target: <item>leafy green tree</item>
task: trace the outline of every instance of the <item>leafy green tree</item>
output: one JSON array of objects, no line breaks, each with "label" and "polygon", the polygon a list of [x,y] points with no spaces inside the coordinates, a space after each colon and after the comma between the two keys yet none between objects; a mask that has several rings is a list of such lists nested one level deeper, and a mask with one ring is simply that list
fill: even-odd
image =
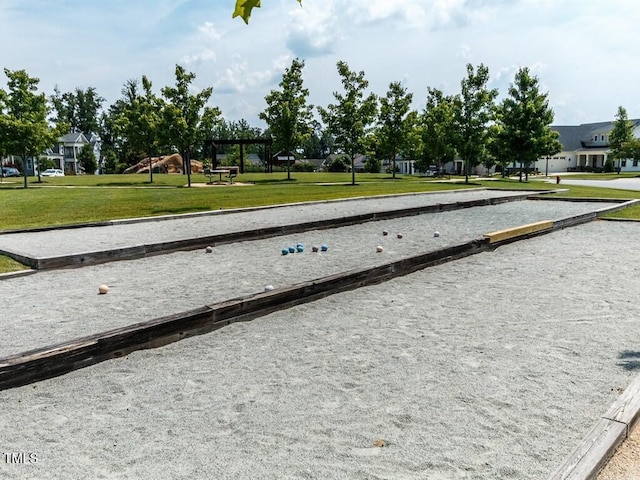
[{"label": "leafy green tree", "polygon": [[416,164],[417,168],[425,173],[432,164],[438,166],[438,170],[442,171],[444,164],[454,161],[456,154],[456,108],[457,102],[456,97],[444,95],[441,90],[429,87],[425,108],[419,120],[420,127],[419,132],[422,144],[422,154]]},{"label": "leafy green tree", "polygon": [[378,122],[377,137],[381,143],[381,149],[389,160],[391,165],[393,178],[396,178],[396,156],[403,151],[407,143],[409,133],[413,127],[409,120],[413,118],[409,116],[413,94],[407,92],[400,82],[391,82],[385,97],[380,97],[380,108],[378,116]]},{"label": "leafy green tree", "polygon": [[113,152],[116,157],[115,165],[119,165],[125,167],[113,169],[119,171],[138,163],[145,153],[134,149],[128,138],[126,128],[122,121],[122,117],[126,116],[126,112],[132,110],[135,99],[140,96],[140,82],[136,79],[129,79],[124,84],[121,91],[122,96],[103,113],[101,117],[99,134],[102,141],[101,152],[103,156],[108,155],[108,152]]},{"label": "leafy green tree", "polygon": [[112,149],[107,150],[103,156],[104,166],[104,173],[116,173],[117,161],[117,155]]},{"label": "leafy green tree", "polygon": [[[291,66],[285,70],[280,85],[280,90],[272,90],[265,98],[268,107],[258,117],[265,121],[273,138],[275,149],[284,150],[288,154],[302,145],[307,138],[311,135],[312,105],[307,104],[307,99],[309,92],[303,85],[302,71],[304,67],[304,62],[296,58],[292,62]],[[288,155],[287,162],[287,179],[290,179],[290,160]]]},{"label": "leafy green tree", "polygon": [[354,163],[355,155],[365,151],[365,138],[370,126],[376,117],[377,109],[377,96],[371,92],[365,99],[364,92],[368,86],[368,82],[365,78],[363,71],[357,73],[350,70],[346,62],[338,61],[337,67],[344,90],[344,95],[334,91],[335,104],[329,104],[326,109],[319,106],[318,110],[323,121],[334,138],[336,148],[350,157],[351,161],[352,185],[355,185],[355,172]]},{"label": "leafy green tree", "polygon": [[78,155],[78,161],[82,170],[87,174],[93,175],[98,167],[96,158],[94,153],[93,148],[90,144],[85,144],[81,149]]},{"label": "leafy green tree", "polygon": [[194,73],[186,72],[182,66],[176,65],[175,72],[176,82],[174,87],[165,87],[161,90],[166,102],[162,111],[161,131],[163,135],[161,139],[163,144],[177,149],[182,155],[188,179],[188,185],[191,186],[191,153],[195,146],[202,143],[209,136],[215,125],[220,120],[221,112],[217,107],[210,107],[206,105],[212,94],[212,87],[207,88],[195,94],[190,93],[191,82],[196,78]]},{"label": "leafy green tree", "polygon": [[331,153],[330,147],[332,143],[332,140],[329,133],[323,129],[322,124],[317,120],[311,120],[311,133],[303,143],[302,146],[303,154],[305,158],[324,158]]},{"label": "leafy green tree", "polygon": [[92,133],[98,133],[100,129],[100,112],[105,99],[98,95],[95,88],[91,87],[84,89],[77,87],[74,92],[61,93],[56,85],[53,95],[49,97],[55,114],[52,120],[57,124],[66,123],[72,132],[82,132],[88,135]]},{"label": "leafy green tree", "polygon": [[364,164],[364,171],[368,173],[380,173],[380,172],[382,165],[381,161],[377,158],[369,156],[368,156]]},{"label": "leafy green tree", "polygon": [[617,160],[618,164],[616,168],[619,174],[621,169],[621,160],[629,158],[633,158],[632,152],[633,148],[630,148],[634,139],[634,126],[632,121],[628,119],[626,108],[619,106],[612,128],[609,134],[609,150],[610,148],[609,159]]},{"label": "leafy green tree", "polygon": [[[498,122],[491,125],[488,130],[489,136],[487,146],[487,162],[491,162],[491,166],[498,164],[502,173],[502,176],[504,179],[507,165],[513,157],[509,150],[509,146],[506,141],[503,131],[503,125]],[[485,167],[488,165],[485,162]]]},{"label": "leafy green tree", "polygon": [[526,169],[526,177],[528,181],[528,167],[542,156],[552,155],[560,151],[562,147],[558,139],[558,133],[552,130],[550,126],[554,118],[553,110],[549,106],[547,93],[540,92],[538,77],[532,76],[528,68],[524,67],[516,72],[513,84],[509,86],[508,95],[500,105],[498,118],[503,128],[501,132],[502,139],[508,150],[520,164],[520,181],[522,181],[522,169]]},{"label": "leafy green tree", "polygon": [[326,165],[327,171],[332,172],[346,172],[350,167],[350,160],[346,155],[342,154],[341,155],[337,155],[333,158],[328,161]]},{"label": "leafy green tree", "polygon": [[143,74],[142,79],[142,93],[132,92],[131,101],[124,105],[120,115],[117,120],[120,131],[127,139],[129,147],[137,151],[144,152],[149,160],[149,169],[150,183],[153,183],[153,171],[152,158],[158,147],[160,134],[161,111],[164,105],[163,101],[152,92],[152,82]]},{"label": "leafy green tree", "polygon": [[[259,0],[236,0],[235,9],[231,18],[240,17],[248,24],[253,8],[260,7],[261,1]],[[302,0],[296,0],[301,4]]]},{"label": "leafy green tree", "polygon": [[461,93],[456,98],[455,121],[456,130],[455,139],[456,150],[464,162],[465,170],[465,183],[468,183],[472,167],[480,162],[487,143],[487,127],[493,119],[494,113],[494,102],[499,92],[495,89],[488,89],[489,69],[481,63],[476,70],[471,64],[467,64],[467,77],[461,81]]},{"label": "leafy green tree", "polygon": [[49,111],[45,93],[37,94],[39,79],[29,76],[25,70],[11,71],[5,67],[4,72],[7,77],[7,91],[0,89],[0,137],[7,152],[21,157],[24,180],[24,187],[27,188],[27,173],[26,162],[28,157],[32,157],[35,161],[45,149],[54,145],[60,133],[48,124],[47,117]]}]

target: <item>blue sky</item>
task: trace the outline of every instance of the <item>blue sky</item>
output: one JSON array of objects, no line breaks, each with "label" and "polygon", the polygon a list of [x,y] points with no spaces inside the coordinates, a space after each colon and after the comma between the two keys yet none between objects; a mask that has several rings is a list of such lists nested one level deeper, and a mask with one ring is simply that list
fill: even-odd
[{"label": "blue sky", "polygon": [[[41,91],[51,95],[56,84],[62,92],[94,86],[109,105],[119,98],[124,82],[145,75],[153,81],[155,91],[173,83],[176,63],[196,74],[195,88],[214,87],[211,104],[219,106],[228,120],[246,119],[251,125],[264,127],[257,114],[265,108],[264,95],[277,86],[284,70],[295,56],[305,61],[304,78],[313,105],[326,105],[333,101],[332,93],[341,88],[335,62],[345,60],[352,70],[364,71],[372,92],[384,96],[391,81],[401,81],[414,96],[414,108],[423,109],[428,87],[436,87],[448,94],[458,93],[467,63],[488,65],[493,86],[504,96],[517,68],[527,66],[537,75],[555,113],[555,124],[563,125],[612,120],[620,104],[626,108],[631,118],[640,118],[639,85],[640,65],[636,32],[640,23],[640,8],[636,0],[304,0],[301,8],[295,0],[262,0],[263,7],[255,10],[249,26],[237,18],[231,19],[235,0],[0,0],[0,66],[12,70],[23,69],[40,80]],[[0,86],[5,87],[5,77],[0,77]]]}]

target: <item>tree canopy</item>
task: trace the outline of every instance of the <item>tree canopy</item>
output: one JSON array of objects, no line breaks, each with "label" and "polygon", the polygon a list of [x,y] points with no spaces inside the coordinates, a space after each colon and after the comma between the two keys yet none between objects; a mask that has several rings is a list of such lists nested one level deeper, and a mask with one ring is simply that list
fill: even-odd
[{"label": "tree canopy", "polygon": [[396,175],[396,156],[404,150],[411,130],[414,128],[414,116],[410,116],[411,104],[413,97],[413,93],[407,93],[406,88],[402,86],[400,82],[391,82],[386,96],[380,98],[380,107],[378,119],[378,128],[376,136],[380,146],[380,150],[386,158],[390,160],[393,179]]},{"label": "tree canopy", "polygon": [[611,132],[609,134],[610,157],[614,160],[618,161],[617,171],[620,172],[620,163],[623,159],[632,158],[637,158],[634,151],[634,125],[628,118],[626,109],[621,106],[619,106]]},{"label": "tree canopy", "polygon": [[[286,69],[279,85],[280,89],[271,91],[265,98],[268,107],[258,116],[266,122],[270,133],[273,138],[275,147],[280,150],[284,150],[287,155],[302,145],[305,140],[310,136],[312,125],[312,105],[307,104],[307,99],[309,92],[303,85],[302,71],[305,63],[297,58],[292,61],[291,66]],[[290,161],[287,160],[287,176],[290,180]]]},{"label": "tree canopy", "polygon": [[446,163],[454,160],[456,154],[455,139],[455,116],[456,100],[454,96],[445,95],[441,90],[429,87],[425,108],[419,120],[419,131],[422,143],[422,151],[417,163],[419,170],[426,171],[433,163],[441,169]]},{"label": "tree canopy", "polygon": [[471,167],[479,164],[483,157],[488,139],[487,126],[494,117],[494,102],[498,92],[495,88],[490,90],[487,86],[489,79],[489,69],[481,63],[476,70],[471,64],[467,64],[467,77],[461,81],[461,94],[456,97],[455,120],[455,129],[454,144],[457,148],[457,152],[464,162],[465,168],[465,180],[468,184]]},{"label": "tree canopy", "polygon": [[348,64],[343,61],[338,61],[337,67],[344,90],[344,94],[333,92],[336,103],[328,105],[326,109],[322,107],[317,108],[328,129],[334,137],[334,144],[337,149],[350,156],[352,176],[352,184],[355,184],[355,172],[354,163],[355,155],[365,151],[365,136],[377,113],[377,96],[372,93],[365,97],[365,90],[368,86],[368,82],[365,78],[363,70],[357,73],[350,70]]},{"label": "tree canopy", "polygon": [[558,139],[558,133],[552,130],[550,126],[554,118],[553,110],[549,107],[547,94],[540,92],[538,79],[530,73],[529,69],[525,67],[518,70],[508,92],[508,97],[504,99],[499,108],[498,118],[501,125],[500,135],[504,146],[520,163],[520,178],[522,182],[522,171],[524,166],[528,178],[528,167],[539,158],[557,153],[562,147]]},{"label": "tree canopy", "polygon": [[2,143],[0,150],[21,157],[24,180],[24,187],[27,188],[27,159],[31,157],[37,160],[43,151],[53,146],[60,132],[48,124],[47,117],[49,110],[45,93],[38,93],[39,79],[29,76],[25,70],[11,71],[5,67],[4,72],[7,77],[7,91],[0,89],[0,143]]},{"label": "tree canopy", "polygon": [[181,65],[176,65],[175,72],[176,82],[174,87],[164,87],[161,92],[167,102],[162,111],[161,129],[164,145],[176,148],[181,154],[185,162],[185,170],[188,176],[190,185],[191,166],[190,159],[191,152],[195,145],[202,142],[211,135],[215,124],[220,121],[221,111],[216,107],[210,107],[206,105],[212,93],[212,87],[206,88],[193,95],[190,90],[191,84],[195,77],[195,73],[187,72]]}]

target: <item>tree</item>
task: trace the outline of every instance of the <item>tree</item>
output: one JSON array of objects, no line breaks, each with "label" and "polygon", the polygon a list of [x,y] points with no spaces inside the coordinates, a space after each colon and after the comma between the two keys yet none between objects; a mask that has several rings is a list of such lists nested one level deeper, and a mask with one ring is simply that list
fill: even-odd
[{"label": "tree", "polygon": [[222,112],[216,107],[205,106],[212,95],[212,87],[206,88],[195,95],[190,93],[191,82],[196,78],[194,73],[186,72],[182,66],[176,65],[175,71],[176,83],[174,87],[164,87],[161,92],[167,102],[162,111],[161,130],[163,134],[161,140],[164,145],[177,148],[181,153],[188,178],[188,185],[191,186],[191,152],[196,145],[203,142],[213,129],[215,124],[219,121]]},{"label": "tree", "polygon": [[337,155],[333,158],[327,161],[326,167],[327,171],[332,172],[345,172],[349,169],[350,161],[344,154],[341,155]]},{"label": "tree", "polygon": [[85,90],[79,87],[73,92],[61,93],[56,85],[53,95],[49,98],[56,116],[51,119],[57,124],[62,123],[67,123],[71,132],[83,132],[88,136],[92,133],[98,133],[100,129],[99,121],[100,113],[104,99],[98,95],[95,88],[90,87]]},{"label": "tree", "polygon": [[619,105],[612,128],[609,134],[609,148],[610,150],[609,157],[618,161],[617,172],[620,173],[621,167],[621,160],[633,157],[630,147],[634,138],[634,126],[632,121],[628,119],[626,109]]},{"label": "tree", "polygon": [[329,131],[334,137],[335,147],[348,155],[351,161],[352,185],[355,185],[355,176],[354,159],[356,154],[364,151],[366,133],[370,124],[374,121],[377,111],[377,97],[372,93],[365,98],[364,92],[369,82],[365,79],[363,71],[356,73],[351,71],[346,62],[338,61],[337,67],[345,93],[334,92],[333,95],[337,103],[328,105],[326,109],[319,106],[318,110]]},{"label": "tree", "polygon": [[431,164],[438,165],[438,170],[442,171],[444,164],[454,161],[456,154],[456,133],[455,129],[456,111],[456,97],[444,95],[441,90],[429,87],[425,108],[419,120],[422,145],[423,150],[420,158],[416,163],[419,170],[426,172]]},{"label": "tree", "polygon": [[322,128],[322,124],[317,120],[311,120],[311,133],[303,143],[302,147],[304,158],[324,158],[331,153],[331,146],[333,142],[330,135],[326,130]]},{"label": "tree", "polygon": [[509,86],[508,95],[500,105],[498,119],[503,127],[501,131],[502,139],[508,150],[520,164],[520,181],[522,181],[522,169],[526,170],[526,178],[528,181],[528,167],[539,158],[557,153],[562,147],[558,139],[558,133],[549,128],[554,118],[553,110],[549,106],[547,94],[540,92],[538,78],[531,75],[528,68],[524,67],[516,72],[514,82]]},{"label": "tree", "polygon": [[266,122],[273,138],[275,149],[287,151],[287,179],[290,179],[290,152],[300,147],[311,134],[312,105],[307,105],[308,89],[303,88],[302,70],[305,62],[296,58],[292,62],[291,66],[285,70],[280,85],[280,90],[272,90],[265,98],[268,107],[258,117]]},{"label": "tree", "polygon": [[461,94],[456,97],[455,120],[455,144],[459,155],[464,162],[465,170],[465,183],[469,183],[469,176],[471,172],[471,168],[479,163],[487,141],[487,126],[493,118],[494,101],[498,93],[497,89],[488,89],[489,69],[481,63],[476,70],[471,64],[467,64],[467,77],[461,81]]},{"label": "tree", "polygon": [[39,79],[28,76],[25,70],[12,71],[5,68],[4,72],[7,77],[7,91],[0,89],[0,136],[3,140],[3,147],[9,153],[21,157],[24,180],[24,187],[27,188],[27,173],[26,162],[28,157],[32,157],[35,161],[45,149],[54,145],[59,135],[57,130],[49,126],[47,119],[49,111],[45,94],[37,94]]},{"label": "tree", "polygon": [[484,163],[486,168],[488,163],[500,165],[502,176],[504,179],[507,165],[513,157],[509,150],[509,147],[503,133],[503,127],[501,123],[498,122],[491,125],[488,130],[489,136],[487,146],[487,161]]},{"label": "tree", "polygon": [[120,131],[127,139],[129,147],[137,151],[144,152],[149,160],[149,171],[150,183],[153,183],[153,171],[152,158],[158,146],[160,135],[159,130],[161,118],[160,113],[163,107],[163,101],[152,92],[152,82],[143,74],[142,83],[143,94],[139,94],[136,88],[131,91],[130,102],[125,104],[117,120]]},{"label": "tree", "polygon": [[93,175],[97,169],[98,166],[97,163],[93,148],[90,144],[85,144],[80,151],[78,156],[78,160],[81,167],[85,174]]},{"label": "tree", "polygon": [[[244,20],[247,25],[253,8],[260,7],[260,0],[236,0],[235,7],[232,17],[233,18],[240,16]],[[302,0],[296,0],[301,4]]]},{"label": "tree", "polygon": [[409,120],[415,118],[409,116],[413,93],[406,93],[406,88],[402,87],[401,82],[391,82],[385,97],[380,98],[380,109],[378,119],[378,124],[377,137],[381,144],[381,149],[384,154],[390,161],[392,169],[392,177],[396,178],[396,156],[403,150],[406,145],[409,133],[413,126]]}]

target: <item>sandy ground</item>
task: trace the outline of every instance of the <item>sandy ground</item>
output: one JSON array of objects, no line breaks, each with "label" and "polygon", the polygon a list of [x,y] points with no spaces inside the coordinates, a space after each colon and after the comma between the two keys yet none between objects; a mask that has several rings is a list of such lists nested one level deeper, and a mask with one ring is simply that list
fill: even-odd
[{"label": "sandy ground", "polygon": [[[196,307],[263,291],[266,285],[277,287],[314,279],[352,269],[378,265],[412,255],[462,243],[481,237],[485,233],[541,220],[557,219],[602,208],[607,204],[546,201],[519,201],[490,206],[409,217],[249,242],[243,242],[219,246],[210,254],[197,250],[74,269],[40,272],[35,275],[0,281],[0,297],[5,305],[0,323],[4,336],[0,346],[0,356],[18,353],[73,338],[185,311]],[[300,242],[307,246],[305,253],[282,256],[281,250]],[[76,242],[83,235],[91,241],[92,236],[101,233],[102,228],[89,228],[76,232]],[[312,254],[311,248],[313,244],[330,246],[328,253]],[[100,284],[109,285],[109,295],[96,295]],[[222,216],[217,221],[228,219],[237,223],[237,218]],[[378,244],[386,250],[381,254],[375,254]],[[172,229],[171,221],[158,222]],[[384,229],[390,231],[388,236],[381,235]],[[434,231],[440,231],[440,237],[434,237]],[[404,235],[402,239],[397,238],[398,231]],[[286,208],[280,215],[289,214]],[[275,219],[275,209],[270,216]]]},{"label": "sandy ground", "polygon": [[636,428],[631,434],[629,438],[622,444],[614,456],[600,473],[597,480],[636,480],[640,478],[640,429]]},{"label": "sandy ground", "polygon": [[47,257],[107,250],[125,247],[208,236],[280,225],[285,225],[388,210],[401,210],[428,205],[521,195],[527,192],[517,191],[508,192],[495,190],[475,189],[464,191],[412,194],[383,197],[296,204],[275,208],[268,208],[206,212],[179,216],[155,217],[155,221],[144,220],[135,224],[129,220],[121,221],[111,226],[10,234],[0,234],[0,250],[25,253],[30,256]]},{"label": "sandy ground", "polygon": [[[640,304],[633,300],[640,284],[634,246],[640,238],[640,226],[633,223],[612,223],[599,221],[517,243],[370,287],[343,293],[158,349],[143,351],[37,384],[0,392],[0,477],[9,479],[172,478],[509,479],[544,479],[574,447],[637,373]],[[82,275],[87,268],[0,282],[3,298],[15,289],[26,294],[34,287],[58,292],[41,302],[53,309],[70,290],[66,274]],[[314,259],[343,263],[352,255],[379,242],[381,225],[369,224],[343,231],[350,239],[346,246],[332,242],[329,254]],[[115,304],[135,317],[137,309],[151,315],[180,299],[188,289],[167,297],[148,287],[138,301],[121,298],[116,285],[108,295],[92,297]],[[288,262],[301,272],[314,257],[306,253],[271,259],[271,272]],[[132,262],[129,273],[144,281],[153,264],[168,256]],[[150,285],[182,285],[175,264]],[[217,271],[222,280],[194,275],[203,284],[235,284],[226,271]],[[19,303],[7,302],[9,315],[36,307],[15,297]],[[399,251],[396,237],[389,236],[384,256]],[[468,223],[486,216],[475,209],[464,211]],[[107,317],[113,311],[104,304],[95,310]],[[41,285],[24,285],[23,280],[47,279]],[[407,223],[403,240],[412,240],[412,227]],[[426,222],[422,216],[405,219],[419,225]],[[270,252],[287,241],[274,239]],[[255,241],[235,249],[251,249]],[[249,268],[258,268],[255,254]],[[59,338],[54,329],[47,338]],[[9,331],[2,342],[16,334]],[[261,286],[266,277],[253,282]]]}]

